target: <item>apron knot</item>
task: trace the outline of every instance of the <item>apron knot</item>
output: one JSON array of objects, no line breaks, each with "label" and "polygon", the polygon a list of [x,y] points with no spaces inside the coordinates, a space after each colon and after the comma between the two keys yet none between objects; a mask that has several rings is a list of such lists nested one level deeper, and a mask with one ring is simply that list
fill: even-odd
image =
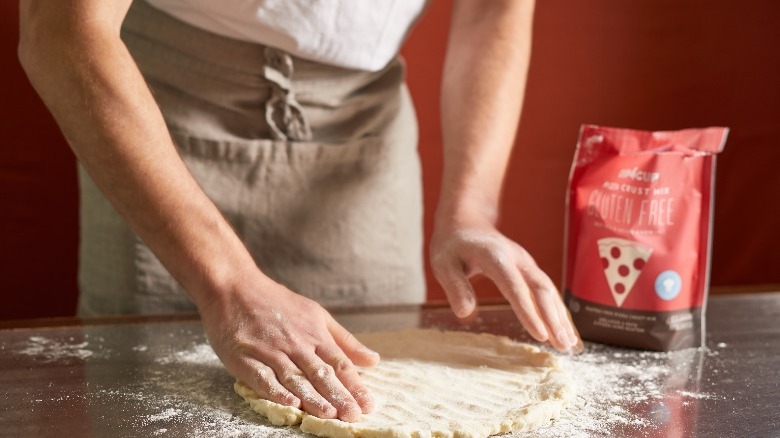
[{"label": "apron knot", "polygon": [[265,62],[263,70],[263,77],[272,83],[271,95],[266,103],[266,120],[271,130],[273,137],[278,140],[311,140],[311,131],[309,123],[303,112],[302,108],[295,98],[291,83],[293,68],[292,58],[287,53],[267,46],[264,50]]}]

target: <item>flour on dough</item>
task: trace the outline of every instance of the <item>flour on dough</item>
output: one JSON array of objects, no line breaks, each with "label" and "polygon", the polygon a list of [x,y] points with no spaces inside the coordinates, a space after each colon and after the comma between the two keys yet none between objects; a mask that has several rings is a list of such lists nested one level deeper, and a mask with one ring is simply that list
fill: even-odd
[{"label": "flour on dough", "polygon": [[382,360],[375,368],[361,368],[362,381],[375,399],[375,409],[354,423],[316,418],[294,408],[259,399],[253,391],[237,381],[234,388],[256,411],[265,416],[275,425],[300,425],[301,431],[324,437],[452,437],[475,438],[513,431],[532,430],[555,419],[574,396],[574,380],[562,369],[554,356],[528,344],[517,343],[505,337],[484,334],[424,329],[411,329],[400,331],[357,334],[358,338],[370,348],[380,353]]}]

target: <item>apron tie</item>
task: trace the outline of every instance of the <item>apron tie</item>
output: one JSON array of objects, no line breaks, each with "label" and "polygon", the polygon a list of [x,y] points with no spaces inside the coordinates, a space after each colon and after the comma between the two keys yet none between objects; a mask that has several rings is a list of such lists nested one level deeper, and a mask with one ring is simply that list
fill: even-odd
[{"label": "apron tie", "polygon": [[264,50],[265,62],[263,70],[263,77],[272,83],[271,95],[266,103],[266,109],[265,116],[273,137],[277,140],[311,140],[311,129],[300,105],[295,99],[295,95],[291,85],[291,81],[293,70],[292,58],[286,53],[267,46]]}]

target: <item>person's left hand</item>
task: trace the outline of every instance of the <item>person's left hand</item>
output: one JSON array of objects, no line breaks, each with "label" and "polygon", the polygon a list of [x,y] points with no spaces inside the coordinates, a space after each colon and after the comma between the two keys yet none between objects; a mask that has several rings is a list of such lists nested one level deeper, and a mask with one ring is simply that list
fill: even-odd
[{"label": "person's left hand", "polygon": [[537,265],[533,258],[523,247],[506,237],[491,225],[480,225],[446,231],[436,230],[430,246],[430,257],[433,273],[443,288],[454,313],[460,318],[466,318],[476,310],[475,294],[469,279],[475,275],[482,274],[492,281],[508,301],[518,318],[532,337],[541,342],[548,341],[557,349],[564,351],[576,346],[579,342],[559,293],[551,280]]}]

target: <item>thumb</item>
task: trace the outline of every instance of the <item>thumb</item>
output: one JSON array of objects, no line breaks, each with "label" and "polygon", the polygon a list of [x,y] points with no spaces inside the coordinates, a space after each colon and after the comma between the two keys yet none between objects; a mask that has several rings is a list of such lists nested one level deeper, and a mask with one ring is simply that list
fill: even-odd
[{"label": "thumb", "polygon": [[462,265],[458,259],[442,263],[438,267],[434,266],[433,272],[437,280],[444,290],[449,303],[455,314],[458,318],[466,318],[476,310],[476,302],[474,290],[465,273]]},{"label": "thumb", "polygon": [[355,365],[362,366],[374,366],[379,362],[380,358],[379,354],[364,345],[351,333],[342,326],[329,315],[328,326],[329,332],[338,346],[342,349],[345,354]]}]

